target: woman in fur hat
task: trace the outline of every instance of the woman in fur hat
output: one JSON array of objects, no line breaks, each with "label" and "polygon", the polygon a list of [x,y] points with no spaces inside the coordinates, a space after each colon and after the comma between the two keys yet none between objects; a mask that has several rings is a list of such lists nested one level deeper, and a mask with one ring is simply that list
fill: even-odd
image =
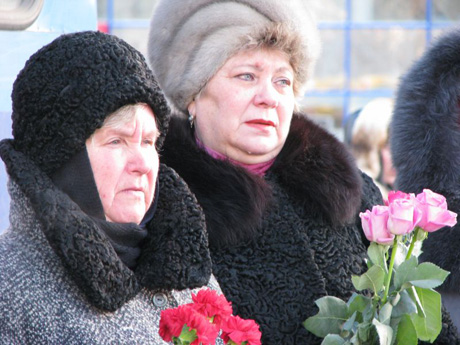
[{"label": "woman in fur hat", "polygon": [[[211,264],[203,215],[193,195],[173,170],[159,163],[158,152],[162,145],[168,124],[170,112],[163,95],[140,53],[118,38],[96,32],[86,32],[61,36],[34,54],[17,77],[13,89],[13,139],[5,139],[0,144],[0,154],[9,175],[9,191],[11,196],[10,227],[0,238],[0,344],[164,344],[158,333],[160,310],[191,301],[191,289],[207,285],[211,276]],[[215,279],[208,285],[218,289]]]},{"label": "woman in fur hat", "polygon": [[[409,70],[402,79],[397,94],[394,114],[391,126],[391,146],[394,163],[397,173],[396,186],[406,192],[419,193],[426,187],[445,196],[450,210],[460,214],[460,130],[459,126],[460,72],[460,29],[458,28],[442,35]],[[459,253],[460,243],[460,224],[454,227],[433,233],[424,241],[422,259],[434,263],[451,272],[440,289],[444,304],[449,311],[458,329],[460,329],[460,257]]]},{"label": "woman in fur hat", "polygon": [[[162,154],[162,161],[174,168],[187,183],[205,212],[214,274],[227,298],[232,301],[235,312],[245,318],[253,318],[261,326],[263,344],[320,344],[322,340],[305,331],[301,322],[318,312],[314,300],[326,295],[347,299],[353,292],[352,275],[361,273],[366,269],[364,260],[368,244],[364,238],[358,213],[383,202],[379,191],[368,176],[360,173],[347,149],[333,136],[296,111],[296,97],[303,95],[302,89],[310,76],[319,51],[318,34],[304,1],[254,0],[226,1],[198,0],[159,0],[151,21],[148,52],[150,63],[166,96],[175,109]],[[448,337],[445,344],[455,344]]]}]

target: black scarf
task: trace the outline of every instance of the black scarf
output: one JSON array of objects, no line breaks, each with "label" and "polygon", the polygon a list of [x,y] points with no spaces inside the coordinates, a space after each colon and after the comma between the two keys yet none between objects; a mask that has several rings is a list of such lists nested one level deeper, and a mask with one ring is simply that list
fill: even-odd
[{"label": "black scarf", "polygon": [[91,216],[100,229],[102,229],[109,239],[116,252],[125,265],[131,269],[135,269],[137,260],[141,251],[141,243],[147,235],[145,224],[153,218],[156,207],[156,201],[159,187],[157,183],[154,201],[145,216],[140,226],[132,223],[121,224],[106,221],[101,201],[97,189],[93,173],[86,148],[78,153],[51,176],[53,183],[70,197],[87,215]]}]

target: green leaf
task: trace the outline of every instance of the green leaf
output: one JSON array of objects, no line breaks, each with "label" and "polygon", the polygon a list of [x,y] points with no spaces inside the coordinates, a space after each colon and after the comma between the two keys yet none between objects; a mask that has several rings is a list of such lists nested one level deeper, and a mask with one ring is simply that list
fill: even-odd
[{"label": "green leaf", "polygon": [[349,345],[361,345],[361,342],[358,337],[358,334],[354,334],[352,338],[349,340],[347,341],[351,344]]},{"label": "green leaf", "polygon": [[[352,314],[356,312],[363,314],[367,307],[371,305],[372,305],[372,299],[366,296],[361,295],[356,293],[352,293],[354,294],[352,295],[347,303],[349,308],[349,314]],[[361,321],[359,317],[358,316],[358,320]]]},{"label": "green leaf", "polygon": [[415,303],[410,296],[407,290],[404,290],[399,293],[400,298],[398,302],[394,306],[392,313],[392,317],[395,318],[400,317],[405,314],[409,314],[416,313],[417,311],[417,307]]},{"label": "green leaf", "polygon": [[196,334],[196,329],[190,329],[189,331],[189,327],[186,325],[185,324],[182,328],[181,334],[179,335],[179,339],[181,342],[181,344],[190,344],[199,337]]},{"label": "green leaf", "polygon": [[388,269],[387,267],[385,255],[388,251],[390,247],[388,246],[379,245],[379,244],[375,242],[371,242],[367,252],[369,258],[373,265],[376,265],[381,267],[386,273]]},{"label": "green leaf", "polygon": [[398,266],[395,270],[394,275],[394,287],[396,291],[400,291],[400,290],[403,286],[405,283],[409,282],[409,278],[408,278],[412,272],[416,269],[418,263],[416,258],[412,256],[409,260],[405,261]]},{"label": "green leaf", "polygon": [[396,344],[417,345],[418,343],[417,333],[414,325],[409,315],[403,315],[398,325],[396,337]]},{"label": "green leaf", "polygon": [[428,341],[433,342],[440,333],[442,326],[441,303],[441,298],[440,294],[433,290],[429,289],[419,288],[415,288],[415,289],[425,313],[426,317],[421,316],[416,313],[410,315],[416,330],[418,338],[424,341]]},{"label": "green leaf", "polygon": [[408,250],[407,246],[402,243],[403,242],[398,241],[398,247],[395,259],[394,268],[395,268],[399,267],[402,263],[406,261],[406,257]]},{"label": "green leaf", "polygon": [[391,320],[393,307],[391,304],[392,303],[386,303],[381,309],[379,313],[379,320],[382,324],[386,325],[389,325]]},{"label": "green leaf", "polygon": [[322,342],[321,345],[343,345],[347,342],[343,338],[336,334],[330,334],[326,336]]},{"label": "green leaf", "polygon": [[389,303],[394,307],[399,301],[401,297],[399,292],[395,292],[391,294],[388,299]]},{"label": "green leaf", "polygon": [[427,262],[419,265],[415,270],[410,272],[408,276],[408,281],[415,286],[422,288],[430,289],[438,287],[442,284],[449,274],[449,272],[442,269],[438,266],[432,263]]},{"label": "green leaf", "polygon": [[372,322],[373,326],[374,325],[378,335],[379,339],[379,345],[391,345],[392,341],[393,333],[393,329],[389,326],[383,324],[378,321],[378,320],[374,319]]},{"label": "green leaf", "polygon": [[356,290],[360,291],[365,290],[370,290],[376,294],[384,288],[384,282],[385,272],[381,267],[376,265],[377,266],[372,266],[369,270],[360,276],[352,276],[352,281],[354,286]]},{"label": "green leaf", "polygon": [[338,298],[330,296],[326,296],[319,299],[315,302],[319,309],[319,313],[314,316],[310,317],[303,322],[303,326],[309,331],[319,337],[323,338],[330,334],[340,334],[342,324],[348,319],[348,306],[345,302]]},{"label": "green leaf", "polygon": [[359,340],[365,343],[369,340],[371,330],[373,327],[374,326],[370,323],[362,323],[358,325],[358,332],[357,332]]},{"label": "green leaf", "polygon": [[416,288],[413,286],[412,285],[411,289],[406,290],[411,298],[415,304],[417,309],[416,313],[421,317],[426,317],[425,312],[418,295]]},{"label": "green leaf", "polygon": [[344,331],[351,332],[354,326],[357,314],[357,312],[354,312],[351,317],[346,320],[342,327],[342,332]]}]

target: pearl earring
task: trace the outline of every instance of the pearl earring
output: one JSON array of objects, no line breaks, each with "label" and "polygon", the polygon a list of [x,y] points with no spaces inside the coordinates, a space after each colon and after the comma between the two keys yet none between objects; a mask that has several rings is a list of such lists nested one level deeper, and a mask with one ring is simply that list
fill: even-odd
[{"label": "pearl earring", "polygon": [[193,128],[194,124],[194,120],[195,118],[189,111],[189,115],[188,120],[190,124],[190,128]]}]

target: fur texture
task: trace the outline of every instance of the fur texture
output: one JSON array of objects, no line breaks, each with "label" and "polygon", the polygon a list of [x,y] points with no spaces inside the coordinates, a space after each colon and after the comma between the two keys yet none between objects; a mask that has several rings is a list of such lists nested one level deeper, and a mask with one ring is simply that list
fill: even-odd
[{"label": "fur texture", "polygon": [[177,109],[186,114],[188,105],[216,72],[220,69],[227,59],[254,41],[260,42],[267,37],[272,37],[275,30],[266,30],[275,23],[283,23],[287,28],[286,33],[277,38],[279,42],[293,41],[291,45],[282,49],[292,58],[291,63],[295,72],[296,87],[299,93],[310,76],[319,53],[319,36],[306,3],[301,0],[280,1],[276,0],[256,0],[222,1],[200,0],[163,0],[158,2],[151,20],[148,47],[149,62],[166,96]]},{"label": "fur texture", "polygon": [[15,149],[24,153],[35,162],[41,170],[50,175],[85,147],[85,142],[112,112],[128,104],[147,103],[153,110],[161,136],[157,142],[159,149],[166,133],[170,112],[164,96],[146,63],[142,54],[122,40],[112,35],[89,31],[62,35],[32,55],[16,78],[12,92],[13,110],[12,114],[14,143]]},{"label": "fur texture", "polygon": [[[449,209],[455,212],[460,213],[460,129],[459,125],[460,73],[460,30],[458,29],[441,36],[410,69],[402,79],[398,90],[391,130],[391,147],[394,164],[397,171],[397,188],[406,192],[420,193],[426,187],[446,196]],[[447,228],[430,235],[424,243],[422,259],[435,263],[451,272],[441,289],[457,293],[460,282],[460,225],[456,225],[453,229]]]},{"label": "fur texture", "polygon": [[205,285],[211,274],[211,264],[203,215],[194,198],[174,171],[162,165],[160,173],[160,185],[159,204],[153,221],[148,224],[148,240],[143,248],[136,272],[131,271],[124,265],[115,252],[109,240],[92,219],[84,213],[69,197],[54,186],[49,178],[42,172],[22,153],[14,150],[9,140],[5,140],[0,143],[0,154],[5,163],[10,178],[21,191],[30,204],[48,242],[60,259],[64,268],[92,305],[103,310],[115,311],[140,292],[142,286],[164,290],[192,288]]},{"label": "fur texture", "polygon": [[354,291],[350,280],[351,274],[359,274],[364,268],[364,258],[367,244],[363,239],[358,212],[382,201],[379,191],[369,178],[359,173],[349,153],[339,141],[318,126],[301,115],[296,115],[292,122],[291,130],[284,148],[264,178],[254,175],[239,167],[224,161],[215,160],[197,147],[188,123],[184,120],[172,118],[170,131],[166,138],[162,160],[173,167],[184,179],[193,191],[204,210],[209,233],[214,273],[227,297],[232,301],[235,312],[245,318],[254,318],[261,327],[264,344],[319,344],[321,340],[308,333],[300,323],[317,312],[314,300],[326,294],[346,298]]},{"label": "fur texture", "polygon": [[274,173],[278,175],[281,183],[303,206],[303,211],[307,214],[321,218],[334,226],[343,225],[350,221],[356,213],[361,201],[361,194],[362,182],[360,174],[349,151],[330,134],[301,115],[294,115],[289,135],[285,144],[273,167]]},{"label": "fur texture", "polygon": [[[230,245],[253,238],[261,224],[262,216],[272,199],[271,186],[261,177],[246,172],[244,168],[237,167],[228,162],[215,160],[198,147],[185,121],[173,118],[170,125],[172,129],[167,137],[162,155],[165,163],[174,167],[189,185],[194,186],[193,190],[205,212],[208,226],[211,245],[219,247]],[[292,121],[290,133],[283,149],[271,169],[275,172],[282,184],[303,208],[303,212],[323,220],[333,225],[343,225],[355,215],[361,201],[361,178],[348,151],[328,133],[302,116],[297,114]],[[190,164],[182,164],[184,160],[191,160]],[[196,164],[201,164],[198,170]]]}]

